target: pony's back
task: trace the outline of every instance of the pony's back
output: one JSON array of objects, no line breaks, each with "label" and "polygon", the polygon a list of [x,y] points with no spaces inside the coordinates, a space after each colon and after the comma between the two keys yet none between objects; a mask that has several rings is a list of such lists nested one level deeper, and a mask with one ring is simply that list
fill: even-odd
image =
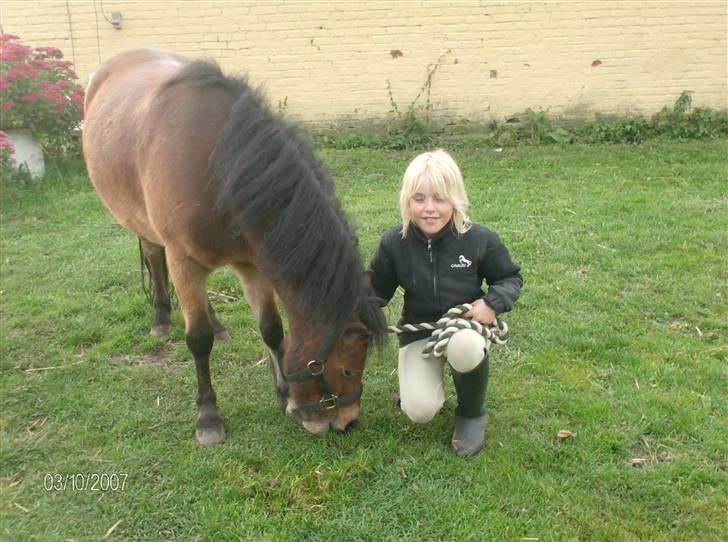
[{"label": "pony's back", "polygon": [[[214,267],[230,262],[232,252],[239,253],[240,248],[221,234],[230,229],[213,212],[215,197],[210,191],[209,158],[217,142],[230,109],[240,89],[236,85],[216,84],[215,80],[226,82],[218,68],[207,63],[194,63],[174,53],[145,49],[124,52],[110,59],[96,71],[89,86],[83,137],[83,147],[90,178],[101,198],[120,223],[143,238],[163,246],[173,243],[181,244],[186,252],[197,254],[204,265]],[[205,67],[206,73],[192,70],[201,66]]]}]

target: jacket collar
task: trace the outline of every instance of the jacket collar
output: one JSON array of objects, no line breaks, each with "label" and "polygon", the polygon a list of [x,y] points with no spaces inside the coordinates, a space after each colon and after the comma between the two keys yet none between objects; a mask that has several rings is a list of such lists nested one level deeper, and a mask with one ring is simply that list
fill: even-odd
[{"label": "jacket collar", "polygon": [[415,238],[423,243],[427,243],[428,241],[432,241],[432,243],[436,243],[442,240],[451,238],[457,236],[454,223],[450,220],[433,238],[428,238],[426,234],[415,224],[412,222],[409,229],[413,233]]}]

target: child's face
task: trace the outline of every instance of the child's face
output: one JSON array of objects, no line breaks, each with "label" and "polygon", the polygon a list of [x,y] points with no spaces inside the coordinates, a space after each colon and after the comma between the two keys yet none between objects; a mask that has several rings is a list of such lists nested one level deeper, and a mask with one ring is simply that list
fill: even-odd
[{"label": "child's face", "polygon": [[432,238],[446,226],[451,219],[453,214],[453,206],[448,200],[438,197],[433,191],[429,179],[423,179],[416,192],[409,200],[409,209],[412,222],[420,228],[428,237]]}]

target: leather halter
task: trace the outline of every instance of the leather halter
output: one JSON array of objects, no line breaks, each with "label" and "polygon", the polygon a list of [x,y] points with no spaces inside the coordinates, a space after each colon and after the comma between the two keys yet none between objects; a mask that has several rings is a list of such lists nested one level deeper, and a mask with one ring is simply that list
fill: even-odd
[{"label": "leather halter", "polygon": [[321,412],[331,410],[354,401],[362,396],[363,388],[363,383],[359,391],[339,396],[330,391],[324,377],[325,363],[332,350],[335,343],[341,332],[341,328],[337,326],[330,331],[315,357],[303,368],[288,374],[281,369],[281,373],[285,381],[289,383],[298,382],[313,377],[321,394],[320,402],[297,406],[293,411],[308,412]]}]

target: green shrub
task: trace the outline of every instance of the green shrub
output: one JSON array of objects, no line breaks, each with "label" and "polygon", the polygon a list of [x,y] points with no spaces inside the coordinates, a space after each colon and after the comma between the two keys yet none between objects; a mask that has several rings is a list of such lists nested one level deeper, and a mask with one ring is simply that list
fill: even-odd
[{"label": "green shrub", "polygon": [[673,139],[696,139],[713,138],[728,134],[728,116],[712,109],[703,107],[692,109],[692,97],[690,91],[683,91],[671,110],[666,107],[652,116],[652,124],[656,134]]}]

